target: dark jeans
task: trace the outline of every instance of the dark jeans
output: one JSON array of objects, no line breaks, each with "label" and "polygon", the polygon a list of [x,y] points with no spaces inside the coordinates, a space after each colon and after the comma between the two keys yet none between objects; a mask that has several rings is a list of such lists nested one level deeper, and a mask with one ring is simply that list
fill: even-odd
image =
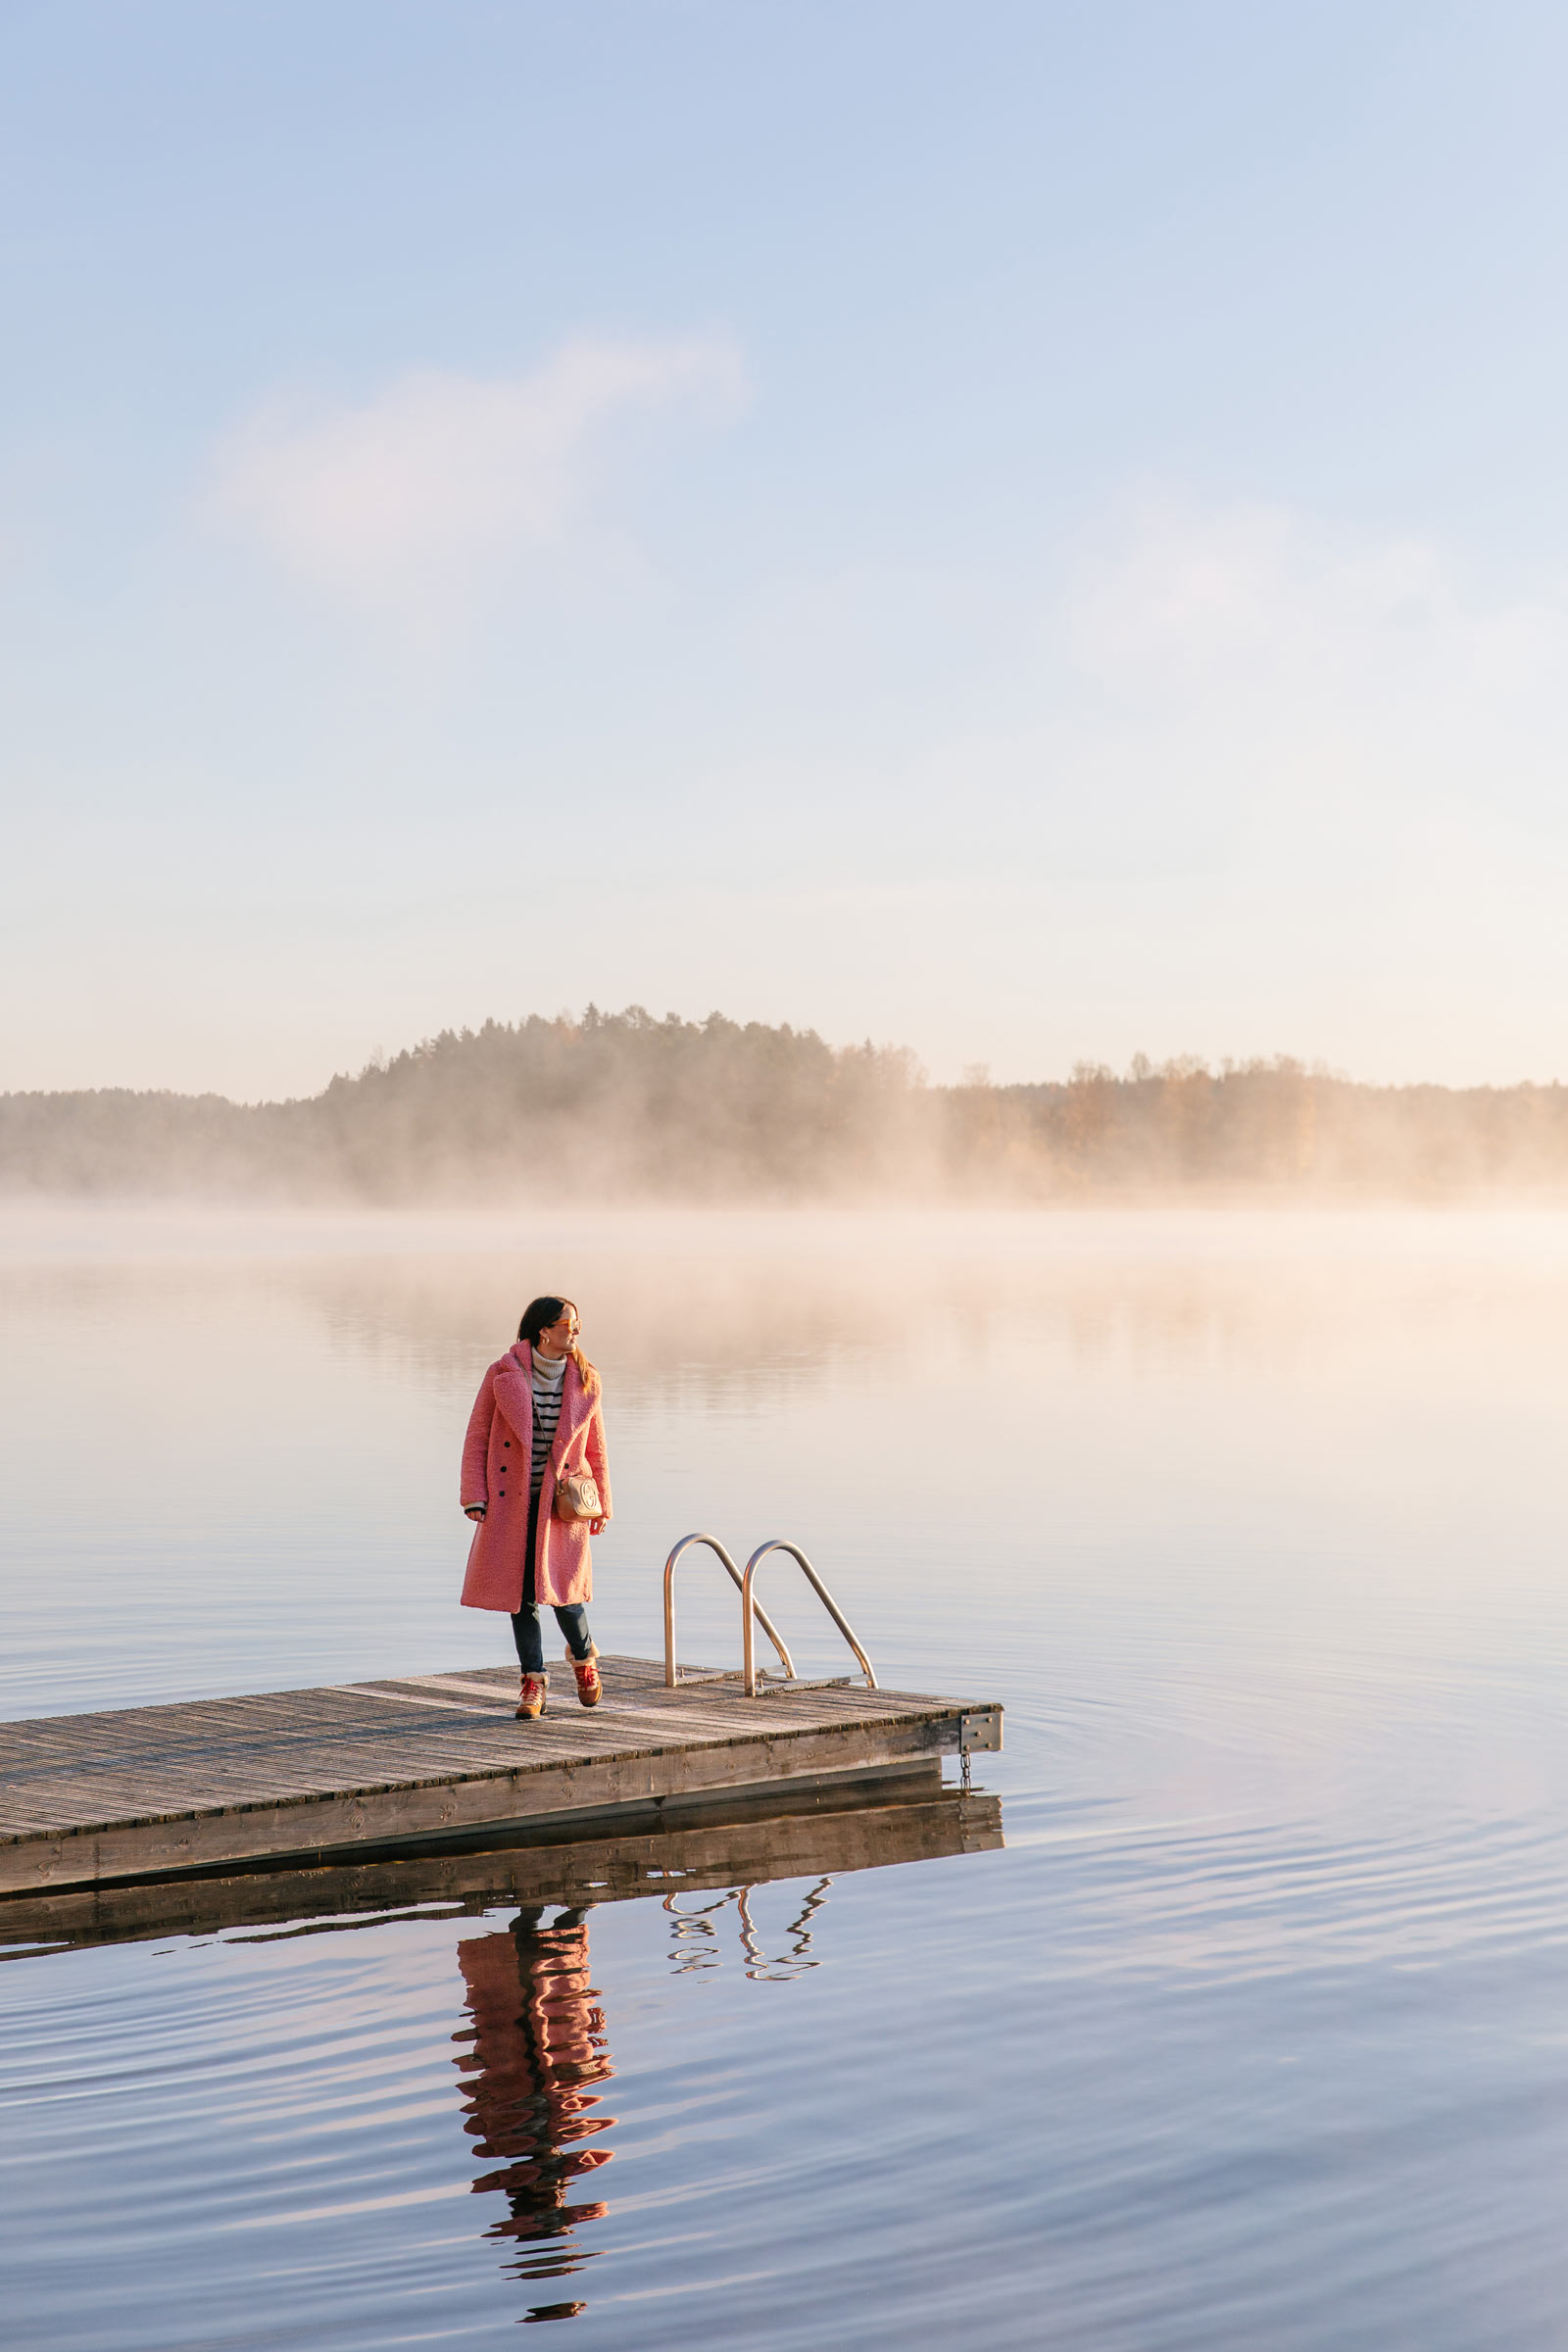
[{"label": "dark jeans", "polygon": [[[540,1495],[536,1492],[530,1499],[522,1605],[511,1618],[520,1669],[525,1674],[543,1674],[545,1670],[542,1631],[536,1592],[536,1548]],[[554,1607],[555,1617],[572,1655],[581,1660],[589,1656],[592,1645],[584,1604],[567,1604]]]}]

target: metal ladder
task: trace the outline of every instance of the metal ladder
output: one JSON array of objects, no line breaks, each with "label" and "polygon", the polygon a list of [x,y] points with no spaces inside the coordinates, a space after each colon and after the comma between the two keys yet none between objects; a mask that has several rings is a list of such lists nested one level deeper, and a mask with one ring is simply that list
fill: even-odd
[{"label": "metal ladder", "polygon": [[[847,1687],[856,1679],[850,1674],[805,1682],[797,1677],[788,1648],[754,1593],[758,1571],[765,1556],[780,1550],[795,1558],[862,1669],[868,1690],[878,1689],[875,1673],[857,1636],[806,1555],[798,1546],[782,1539],[769,1540],[756,1549],[741,1572],[722,1544],[708,1533],[693,1533],[678,1541],[665,1562],[663,1590],[664,1614],[665,1683],[670,1690],[682,1687],[676,1659],[674,1590],[674,1570],[683,1553],[695,1545],[705,1545],[716,1555],[742,1595],[743,1669],[737,1672],[686,1676],[686,1684],[742,1680],[746,1697],[766,1696],[770,1691]],[[756,1626],[760,1622],[783,1667],[783,1676],[770,1676],[756,1664]]]}]

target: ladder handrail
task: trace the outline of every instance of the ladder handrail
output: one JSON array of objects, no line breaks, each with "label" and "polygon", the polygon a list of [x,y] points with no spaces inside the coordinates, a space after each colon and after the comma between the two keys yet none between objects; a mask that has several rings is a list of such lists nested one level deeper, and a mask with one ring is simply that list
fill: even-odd
[{"label": "ladder handrail", "polygon": [[772,1633],[754,1592],[757,1572],[762,1560],[772,1551],[786,1551],[797,1561],[865,1673],[867,1690],[879,1689],[873,1669],[855,1633],[802,1549],[784,1539],[766,1541],[750,1557],[742,1581],[743,1650],[745,1694],[750,1698],[758,1695],[754,1617]]},{"label": "ladder handrail", "polygon": [[[745,1610],[745,1588],[742,1575],[725,1548],[715,1538],[704,1533],[693,1533],[682,1538],[671,1550],[665,1563],[663,1592],[664,1611],[665,1684],[671,1690],[679,1687],[675,1650],[674,1569],[683,1552],[694,1544],[705,1544],[716,1554],[736,1588],[743,1592],[743,1616],[749,1629],[751,1621]],[[795,1672],[790,1655],[781,1638],[763,1611],[758,1606],[757,1614],[778,1656],[786,1676],[794,1680]],[[747,1639],[750,1643],[752,1637],[748,1629]]]}]

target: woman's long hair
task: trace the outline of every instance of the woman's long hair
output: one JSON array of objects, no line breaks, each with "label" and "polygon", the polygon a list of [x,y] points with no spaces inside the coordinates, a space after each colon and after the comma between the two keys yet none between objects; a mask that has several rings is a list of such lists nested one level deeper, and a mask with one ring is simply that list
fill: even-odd
[{"label": "woman's long hair", "polygon": [[[530,1300],[519,1321],[517,1340],[534,1348],[542,1332],[556,1323],[568,1310],[575,1316],[578,1311],[573,1301],[556,1295],[546,1295]],[[574,1343],[568,1352],[577,1369],[585,1394],[595,1395],[602,1385],[598,1371]]]}]

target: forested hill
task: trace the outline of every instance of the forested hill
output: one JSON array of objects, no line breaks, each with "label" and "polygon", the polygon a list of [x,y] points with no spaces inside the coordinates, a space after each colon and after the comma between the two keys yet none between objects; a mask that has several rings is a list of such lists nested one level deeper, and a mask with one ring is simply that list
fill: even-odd
[{"label": "forested hill", "polygon": [[218,1097],[112,1091],[0,1096],[0,1186],[57,1193],[172,1192],[397,1201],[572,1198],[595,1186],[619,1197],[724,1197],[760,1191],[783,1197],[889,1181],[924,1103],[912,1056],[870,1047],[834,1051],[813,1033],[711,1018],[700,1024],[653,1017],[638,1007],[608,1015],[591,1007],[580,1021],[538,1017],[436,1037],[304,1100],[245,1106]]},{"label": "forested hill", "polygon": [[535,1200],[791,1200],[870,1199],[1066,1201],[1133,1198],[1459,1198],[1491,1193],[1568,1193],[1568,1090],[1553,1085],[1469,1090],[1366,1087],[1285,1059],[1209,1069],[1189,1059],[1155,1068],[1140,1058],[1125,1077],[1086,1064],[1057,1084],[931,1088],[906,1050],[830,1047],[809,1030],[590,1010],[580,1020],[530,1018],[439,1036],[305,1100],[242,1106],[220,1097],[112,1091],[0,1096],[0,1189],[12,1194],[189,1197],[445,1204]]}]

